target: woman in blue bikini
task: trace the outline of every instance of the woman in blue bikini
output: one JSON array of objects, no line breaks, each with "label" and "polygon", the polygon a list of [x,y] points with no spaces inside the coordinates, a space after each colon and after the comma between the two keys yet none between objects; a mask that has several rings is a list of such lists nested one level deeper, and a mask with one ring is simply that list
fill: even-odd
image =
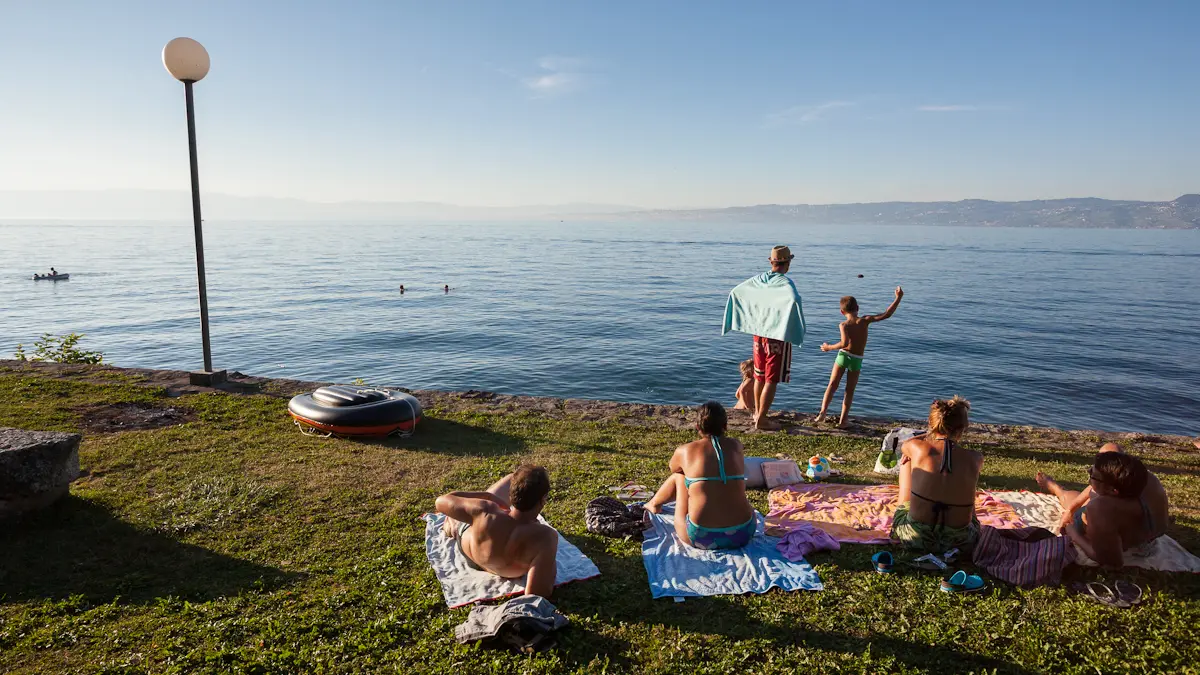
[{"label": "woman in blue bikini", "polygon": [[696,428],[701,438],[677,448],[670,461],[671,475],[646,505],[647,512],[658,513],[662,505],[675,501],[675,531],[682,541],[698,549],[731,549],[743,547],[754,537],[757,524],[756,515],[745,494],[744,457],[742,443],[724,436],[727,429],[727,414],[720,403],[710,401],[700,406],[697,412]]}]

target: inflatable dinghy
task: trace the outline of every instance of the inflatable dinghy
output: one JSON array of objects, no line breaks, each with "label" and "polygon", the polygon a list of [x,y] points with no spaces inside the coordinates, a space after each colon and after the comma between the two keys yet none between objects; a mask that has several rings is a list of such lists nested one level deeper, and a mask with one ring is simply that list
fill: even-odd
[{"label": "inflatable dinghy", "polygon": [[383,389],[339,385],[320,388],[310,394],[297,395],[289,402],[288,411],[302,432],[310,435],[333,436],[382,436],[411,434],[420,418],[422,411],[420,403],[412,396],[402,392]]}]

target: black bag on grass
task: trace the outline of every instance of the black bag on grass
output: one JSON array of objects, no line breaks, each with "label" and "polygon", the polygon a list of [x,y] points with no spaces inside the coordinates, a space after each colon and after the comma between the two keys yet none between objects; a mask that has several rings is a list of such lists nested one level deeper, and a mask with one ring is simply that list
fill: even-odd
[{"label": "black bag on grass", "polygon": [[643,531],[647,526],[645,509],[640,505],[627,506],[612,496],[601,496],[589,502],[585,510],[585,523],[588,531],[615,538],[632,537],[641,541]]}]

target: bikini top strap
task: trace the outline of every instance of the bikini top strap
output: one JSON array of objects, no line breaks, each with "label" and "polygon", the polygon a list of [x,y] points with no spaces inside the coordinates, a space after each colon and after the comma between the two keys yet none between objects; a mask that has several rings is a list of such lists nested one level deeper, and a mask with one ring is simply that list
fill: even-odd
[{"label": "bikini top strap", "polygon": [[1147,530],[1150,532],[1155,532],[1155,521],[1144,496],[1140,495],[1138,499],[1142,509]]},{"label": "bikini top strap", "polygon": [[938,473],[952,474],[952,459],[953,443],[948,437],[944,439],[943,459]]},{"label": "bikini top strap", "polygon": [[727,483],[727,477],[724,462],[723,454],[717,436],[713,436],[709,438],[717,456],[720,479],[723,483]]}]

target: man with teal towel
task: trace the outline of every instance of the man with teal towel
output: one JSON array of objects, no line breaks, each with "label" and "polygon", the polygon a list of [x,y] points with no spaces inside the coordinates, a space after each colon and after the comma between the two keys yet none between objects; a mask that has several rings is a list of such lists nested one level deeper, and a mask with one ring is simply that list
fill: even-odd
[{"label": "man with teal towel", "polygon": [[735,287],[730,294],[726,306],[722,335],[731,331],[748,333],[754,336],[753,356],[754,368],[754,420],[756,428],[763,430],[779,430],[780,424],[767,418],[779,382],[789,382],[792,345],[802,346],[805,328],[801,297],[793,282],[786,275],[794,256],[787,246],[777,246],[772,249],[770,257],[771,271],[751,278]]}]

